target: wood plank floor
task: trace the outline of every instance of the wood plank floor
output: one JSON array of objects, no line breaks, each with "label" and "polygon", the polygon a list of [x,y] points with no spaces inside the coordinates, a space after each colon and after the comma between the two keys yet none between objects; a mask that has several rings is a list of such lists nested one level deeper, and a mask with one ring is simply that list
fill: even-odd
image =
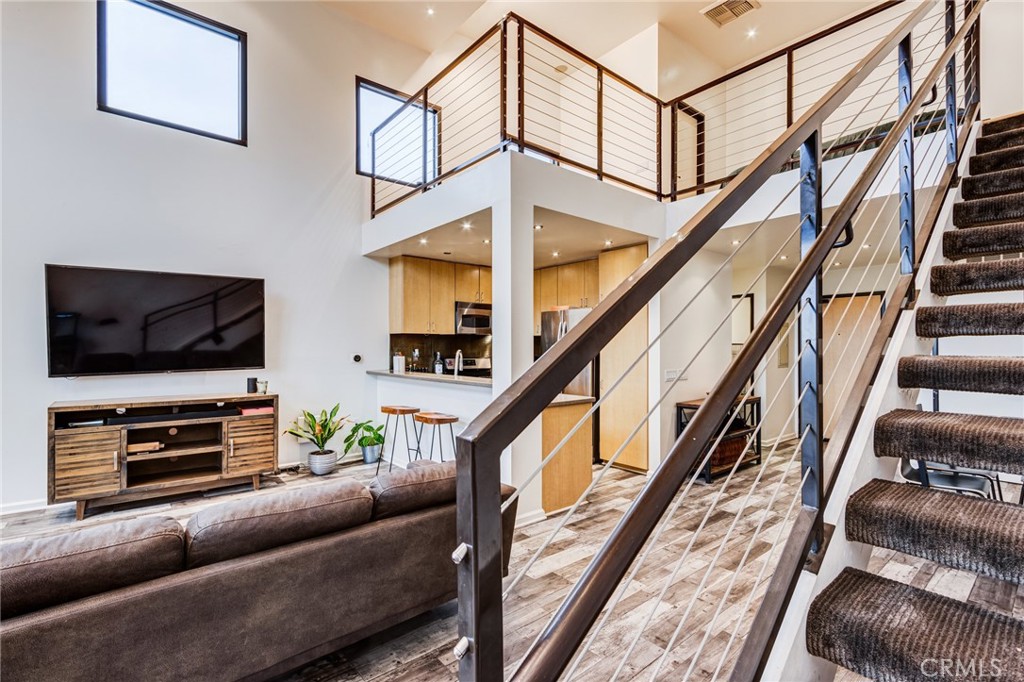
[{"label": "wood plank floor", "polygon": [[[758,482],[756,467],[739,471],[726,489],[720,480],[711,485],[695,485],[665,528],[659,543],[647,545],[651,551],[572,678],[586,682],[609,681],[625,656],[619,680],[650,679],[685,613],[688,621],[665,659],[658,678],[705,680],[727,676],[772,571],[780,544],[791,524],[790,504],[796,493],[800,464],[790,465],[789,450],[781,447]],[[538,559],[506,601],[506,671],[511,672],[644,484],[643,476],[612,470]],[[457,666],[452,651],[456,638],[456,604],[452,602],[285,675],[278,682],[358,682],[454,680]],[[245,487],[98,513],[76,524],[73,508],[61,507],[0,517],[0,538],[33,537],[141,515],[169,515],[184,523],[201,508],[243,496],[273,494],[275,490],[315,484],[324,479],[288,470],[263,480],[262,490],[254,492]],[[875,550],[870,571],[1024,618],[1024,590],[889,551]],[[517,530],[506,588],[548,538],[562,517],[555,517]],[[373,464],[342,467],[330,477],[350,477],[367,483],[376,473]],[[841,670],[836,679],[851,682],[863,679]]]}]

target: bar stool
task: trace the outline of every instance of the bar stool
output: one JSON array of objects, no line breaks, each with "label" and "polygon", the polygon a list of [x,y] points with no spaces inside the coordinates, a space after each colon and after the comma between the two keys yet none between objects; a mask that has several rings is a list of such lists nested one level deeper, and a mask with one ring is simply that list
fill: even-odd
[{"label": "bar stool", "polygon": [[[432,425],[431,440],[431,444],[428,458],[432,460],[434,445],[437,435],[438,430],[446,424],[448,425],[451,437],[453,457],[456,449],[453,424],[459,421],[457,416],[436,412],[419,412],[413,415],[414,422],[420,423],[419,431],[417,435],[417,451],[422,458],[421,439],[423,434],[423,430],[426,425]],[[443,454],[443,444],[438,443],[440,461],[444,463]]]},{"label": "bar stool", "polygon": [[[384,431],[385,444],[386,443],[388,430],[391,416],[395,416],[396,422],[394,430],[393,439],[391,443],[391,454],[388,471],[390,472],[393,466],[395,443],[397,439],[398,431],[398,423],[401,419],[405,428],[406,441],[409,460],[413,459],[411,453],[415,452],[419,455],[419,439],[417,435],[415,448],[409,447],[409,445],[412,441],[409,435],[408,422],[409,415],[414,415],[419,412],[419,408],[407,406],[395,405],[389,405],[380,407],[380,411],[386,415],[386,419]],[[382,460],[378,459],[377,473],[379,473],[381,461]],[[416,427],[414,422],[413,427],[413,434],[416,435]],[[384,447],[381,448],[383,454]]]}]

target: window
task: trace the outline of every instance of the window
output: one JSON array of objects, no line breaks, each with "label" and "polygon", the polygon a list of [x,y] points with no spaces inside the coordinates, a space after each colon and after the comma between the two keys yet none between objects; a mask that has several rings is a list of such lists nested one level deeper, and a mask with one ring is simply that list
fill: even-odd
[{"label": "window", "polygon": [[[423,106],[414,104],[401,109],[409,97],[397,91],[361,78],[357,78],[357,173],[372,177],[375,163],[377,177],[401,184],[417,186],[423,183]],[[437,127],[439,111],[430,106],[427,111],[427,182],[437,176]],[[385,124],[378,134],[383,136],[374,151],[373,132]]]},{"label": "window", "polygon": [[103,111],[239,144],[246,144],[246,33],[165,3],[152,0],[99,0],[98,5],[98,108]]}]

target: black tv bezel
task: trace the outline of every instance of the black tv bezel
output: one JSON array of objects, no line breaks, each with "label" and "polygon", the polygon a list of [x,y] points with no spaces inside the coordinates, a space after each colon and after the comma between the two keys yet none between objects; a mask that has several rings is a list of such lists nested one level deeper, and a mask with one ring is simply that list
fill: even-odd
[{"label": "black tv bezel", "polygon": [[202,368],[189,368],[165,370],[138,370],[118,372],[93,372],[52,374],[51,351],[51,336],[50,291],[48,273],[51,268],[59,269],[152,274],[157,275],[179,275],[201,277],[220,277],[227,279],[257,281],[262,284],[261,289],[265,307],[266,297],[266,280],[262,278],[200,273],[101,267],[44,263],[44,302],[46,325],[46,361],[48,378],[106,377],[214,372],[246,371],[266,368],[266,310],[264,306],[263,343],[262,364],[249,366]]}]

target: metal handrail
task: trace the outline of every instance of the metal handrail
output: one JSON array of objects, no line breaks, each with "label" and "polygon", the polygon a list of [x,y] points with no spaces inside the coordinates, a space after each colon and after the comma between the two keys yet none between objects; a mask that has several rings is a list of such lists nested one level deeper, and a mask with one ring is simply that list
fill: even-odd
[{"label": "metal handrail", "polygon": [[[777,59],[786,58],[786,125],[792,124],[794,102],[793,87],[793,57],[796,50],[819,41],[905,2],[907,0],[888,0],[711,81],[682,95],[666,101],[652,94],[513,11],[507,14],[409,98],[371,133],[371,139],[411,107],[423,108],[424,122],[431,107],[429,99],[430,90],[472,56],[487,41],[499,33],[500,49],[500,131],[496,131],[495,143],[457,166],[443,172],[439,166],[432,174],[427,171],[427,139],[423,141],[423,177],[418,182],[378,175],[376,168],[371,173],[372,178],[407,187],[407,191],[378,205],[375,183],[371,181],[371,215],[376,215],[418,193],[427,190],[512,145],[548,156],[557,161],[652,196],[659,201],[677,199],[681,194],[693,192],[699,194],[729,179],[705,181],[706,114],[684,100],[730,81]],[[598,85],[597,106],[600,113],[604,78],[610,78],[649,102],[656,111],[655,130],[649,131],[655,139],[655,179],[651,187],[609,172],[604,166],[602,149],[603,123],[599,112],[595,131],[598,149],[595,166],[583,163],[524,135],[522,106],[525,90],[521,75],[524,51],[522,37],[524,27],[596,71]],[[694,119],[696,130],[694,170],[696,184],[682,189],[678,187],[679,161],[676,119],[679,114]],[[509,98],[506,91],[511,85],[508,72],[512,53],[520,70],[517,89],[520,129],[512,130],[507,127]],[[519,41],[509,40],[509,23],[519,25]],[[662,121],[671,120],[669,140],[664,139]],[[438,119],[436,135],[441,138],[444,120]],[[667,167],[670,175],[666,178],[663,169]]]},{"label": "metal handrail", "polygon": [[[634,317],[798,148],[820,164],[819,130],[825,121],[894,49],[907,50],[912,30],[935,5],[934,0],[915,9],[841,80],[738,175],[733,182],[639,268],[469,425],[457,440],[459,539],[469,550],[469,558],[459,567],[460,633],[470,646],[459,667],[462,679],[499,679],[502,670],[498,471],[499,455],[557,394]],[[787,318],[820,271],[831,250],[909,125],[952,55],[976,23],[983,1],[971,12],[913,98],[901,103],[902,113],[838,210],[813,242],[766,315],[625,515],[526,657],[513,679],[555,679],[564,669],[690,471]],[[793,535],[807,538],[802,557],[820,530],[819,518],[799,519]],[[820,468],[813,483],[819,488],[815,499],[820,508],[822,482]]]}]

